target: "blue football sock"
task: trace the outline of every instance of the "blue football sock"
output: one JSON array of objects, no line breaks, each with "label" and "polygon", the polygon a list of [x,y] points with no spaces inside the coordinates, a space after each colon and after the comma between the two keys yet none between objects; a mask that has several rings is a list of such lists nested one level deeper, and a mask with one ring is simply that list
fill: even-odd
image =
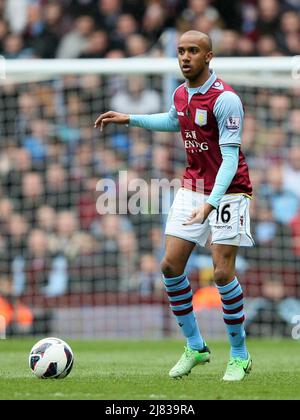
[{"label": "blue football sock", "polygon": [[246,335],[244,327],[244,323],[243,292],[240,284],[236,277],[232,282],[224,286],[217,286],[220,294],[223,305],[223,314],[228,336],[231,346],[231,357],[238,357],[242,359],[248,359],[248,352],[246,346]]},{"label": "blue football sock", "polygon": [[186,275],[184,274],[174,278],[164,278],[164,281],[169,299],[171,309],[177,320],[178,324],[181,328],[185,337],[187,338],[187,345],[190,349],[197,350],[202,350],[205,345],[199,329],[197,320],[193,311],[192,296],[192,292],[189,281]]}]

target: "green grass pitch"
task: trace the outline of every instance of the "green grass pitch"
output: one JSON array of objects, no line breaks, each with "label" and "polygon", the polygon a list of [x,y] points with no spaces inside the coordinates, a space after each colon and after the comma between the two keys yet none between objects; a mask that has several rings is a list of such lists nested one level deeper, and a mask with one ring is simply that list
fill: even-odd
[{"label": "green grass pitch", "polygon": [[254,361],[253,372],[241,383],[222,383],[221,378],[227,362],[228,346],[225,342],[209,342],[212,352],[212,363],[196,367],[189,376],[179,380],[168,379],[168,371],[181,355],[183,348],[183,342],[170,340],[156,341],[69,341],[75,355],[75,365],[69,377],[63,380],[40,380],[34,377],[28,367],[28,354],[32,346],[38,340],[34,338],[21,340],[0,340],[0,400],[31,399],[73,399],[90,400],[94,399],[107,400],[192,400],[211,399],[300,399],[300,342],[289,340],[248,340],[248,346]]}]

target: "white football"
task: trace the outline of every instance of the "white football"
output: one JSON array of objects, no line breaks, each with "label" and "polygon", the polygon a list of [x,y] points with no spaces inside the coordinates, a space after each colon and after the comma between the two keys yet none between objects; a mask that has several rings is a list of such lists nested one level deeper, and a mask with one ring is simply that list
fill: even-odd
[{"label": "white football", "polygon": [[64,379],[71,371],[73,366],[74,358],[72,349],[67,343],[60,339],[51,337],[38,341],[32,348],[29,355],[29,367],[36,377],[43,379]]}]

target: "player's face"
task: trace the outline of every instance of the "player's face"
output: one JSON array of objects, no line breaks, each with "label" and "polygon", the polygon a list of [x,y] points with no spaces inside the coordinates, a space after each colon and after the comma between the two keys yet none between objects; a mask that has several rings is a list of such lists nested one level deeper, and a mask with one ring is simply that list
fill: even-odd
[{"label": "player's face", "polygon": [[187,38],[182,40],[178,46],[178,54],[179,64],[182,72],[185,78],[191,81],[195,81],[201,76],[203,72],[207,67],[210,60],[210,54],[205,46],[200,42],[190,40]]}]

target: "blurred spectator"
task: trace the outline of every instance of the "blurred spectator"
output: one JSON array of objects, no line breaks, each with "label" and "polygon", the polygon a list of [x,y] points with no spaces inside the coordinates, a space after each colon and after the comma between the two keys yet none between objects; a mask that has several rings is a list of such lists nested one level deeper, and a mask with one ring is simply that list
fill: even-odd
[{"label": "blurred spectator", "polygon": [[27,221],[25,217],[21,215],[16,213],[12,213],[9,219],[7,229],[8,227],[8,240],[7,244],[8,250],[8,256],[10,261],[13,262],[15,258],[20,256],[24,256],[26,249],[26,241],[30,226]]},{"label": "blurred spectator", "polygon": [[88,59],[104,58],[108,49],[108,43],[107,34],[105,31],[101,30],[96,30],[98,31],[95,31],[89,36],[87,45],[84,47],[80,55],[79,54],[79,58],[90,58]]},{"label": "blurred spectator", "polygon": [[78,237],[79,233],[78,228],[78,221],[76,215],[71,211],[62,211],[57,214],[56,225],[56,234],[54,243],[52,243],[52,248],[51,250],[53,254],[60,254],[65,255],[68,259],[72,259],[77,255],[80,244],[79,245]]},{"label": "blurred spectator", "polygon": [[271,165],[280,165],[285,158],[288,139],[283,129],[280,125],[275,125],[267,130],[261,130],[257,139],[257,143],[260,159],[262,159],[262,162],[268,163]]},{"label": "blurred spectator", "polygon": [[151,148],[149,143],[146,139],[144,140],[140,140],[142,137],[141,128],[130,128],[130,142],[131,144],[129,152],[129,157],[128,155],[130,166],[131,168],[138,171],[145,170],[150,167],[151,157]]},{"label": "blurred spectator", "polygon": [[26,173],[32,171],[33,167],[31,157],[28,151],[22,148],[17,148],[10,157],[9,167],[5,177],[3,181],[7,195],[16,200],[16,202],[22,199],[22,180]]},{"label": "blurred spectator", "polygon": [[77,198],[78,214],[81,228],[84,230],[87,230],[91,228],[93,223],[99,216],[97,212],[96,201],[97,201],[96,196],[96,188],[98,180],[97,178],[88,178],[84,183],[84,190],[81,195]]},{"label": "blurred spectator", "polygon": [[49,206],[43,206],[38,209],[37,214],[37,224],[38,228],[42,230],[46,233],[49,234],[53,234],[55,230],[56,220],[57,215],[56,214],[55,209]]},{"label": "blurred spectator", "polygon": [[98,75],[88,74],[82,76],[80,80],[80,85],[81,89],[80,93],[80,97],[82,101],[85,105],[85,110],[88,117],[90,119],[92,115],[97,115],[106,109],[107,93],[106,91],[107,87],[102,79]]},{"label": "blurred spectator", "polygon": [[45,160],[47,156],[47,136],[49,131],[48,122],[44,120],[35,120],[31,122],[31,134],[23,139],[23,143],[24,147],[30,154],[33,162],[39,163],[41,161]]},{"label": "blurred spectator", "polygon": [[257,55],[256,54],[255,47],[255,43],[249,38],[245,36],[243,36],[239,38],[238,43],[238,55],[248,57]]},{"label": "blurred spectator", "polygon": [[43,181],[41,175],[33,172],[29,172],[24,175],[22,182],[22,200],[19,201],[19,210],[23,212],[26,218],[32,223],[36,223],[36,213],[40,206],[44,204],[45,196],[45,191]]},{"label": "blurred spectator", "polygon": [[142,24],[142,31],[144,35],[148,40],[151,46],[155,43],[163,31],[166,18],[166,14],[164,8],[161,4],[157,3],[149,3],[145,11]]},{"label": "blurred spectator", "polygon": [[70,293],[93,293],[105,290],[107,285],[105,281],[103,268],[101,263],[100,246],[90,234],[82,232],[77,236],[78,244],[78,249],[76,254],[69,262],[69,267],[70,281],[68,289]]},{"label": "blurred spectator", "polygon": [[280,2],[277,0],[258,0],[258,11],[257,30],[260,35],[264,35],[268,34],[268,35],[276,33],[276,31],[279,26],[280,10],[281,12]]},{"label": "blurred spectator", "polygon": [[32,46],[35,56],[39,58],[55,58],[56,53],[60,38],[64,33],[62,28],[63,24],[62,8],[60,2],[52,2],[44,6],[43,10],[40,10],[41,14],[39,19],[44,19],[43,24],[40,24],[40,30],[38,31],[34,30],[34,28],[27,34],[28,38],[28,43]]},{"label": "blurred spectator", "polygon": [[8,232],[9,221],[13,211],[13,204],[11,200],[7,198],[3,198],[1,199],[0,200],[0,227],[1,235],[9,233]]},{"label": "blurred spectator", "polygon": [[45,200],[46,204],[55,209],[56,211],[65,209],[69,209],[76,202],[76,198],[72,194],[72,185],[68,183],[67,174],[65,170],[61,165],[57,164],[52,164],[48,166],[46,174],[46,192],[45,190],[46,199]]},{"label": "blurred spectator", "polygon": [[25,47],[23,39],[21,35],[15,34],[8,34],[4,40],[3,52],[3,56],[7,59],[12,59],[31,58],[33,57],[33,53],[31,49]]},{"label": "blurred spectator", "polygon": [[112,32],[116,26],[119,17],[122,13],[122,4],[121,0],[98,0],[98,8],[96,16],[96,20],[98,27],[107,32],[108,33]]},{"label": "blurred spectator", "polygon": [[136,76],[134,77],[129,77],[127,81],[126,90],[118,92],[112,99],[111,103],[111,107],[117,111],[122,112],[126,112],[130,114],[142,114],[155,113],[159,112],[161,103],[159,94],[154,90],[147,87],[147,79],[142,76]]},{"label": "blurred spectator", "polygon": [[51,262],[51,257],[49,252],[48,245],[47,237],[45,233],[39,230],[32,230],[29,235],[27,239],[27,251],[25,259],[25,270],[26,280],[24,294],[32,296],[36,293],[42,293],[43,289],[47,285]]},{"label": "blurred spectator", "polygon": [[42,33],[44,29],[45,23],[42,14],[42,10],[41,5],[37,2],[29,2],[27,8],[27,18],[26,27],[24,28],[24,32],[25,40],[29,45],[33,39],[34,41],[34,38],[39,37]]},{"label": "blurred spectator", "polygon": [[127,55],[128,57],[132,57],[145,56],[149,47],[147,38],[144,36],[140,34],[132,34],[127,37],[126,42],[126,49]]},{"label": "blurred spectator", "polygon": [[[7,20],[11,29],[15,33],[22,33],[26,25],[27,21],[27,16],[28,0],[5,0],[5,17]],[[17,9],[18,13],[15,13]]]},{"label": "blurred spectator", "polygon": [[262,35],[257,42],[256,46],[258,55],[261,56],[270,56],[275,52],[277,51],[277,44],[275,39],[273,35],[265,34],[267,35]]},{"label": "blurred spectator", "polygon": [[30,127],[32,120],[40,118],[40,111],[37,97],[27,91],[20,94],[18,99],[19,111],[16,117],[16,133],[20,140],[30,133]]},{"label": "blurred spectator", "polygon": [[125,41],[127,37],[138,32],[138,24],[133,15],[127,14],[123,14],[118,17],[115,30],[111,37],[111,41],[110,48],[113,49],[120,50],[124,49],[126,44]]},{"label": "blurred spectator", "polygon": [[254,299],[250,299],[247,303],[247,318],[245,326],[248,335],[253,336],[261,335],[276,336],[283,336],[290,337],[290,331],[294,316],[299,315],[300,305],[300,300],[286,296],[286,289],[283,283],[279,281],[273,281],[268,279],[264,281],[262,289],[262,296]]},{"label": "blurred spectator", "polygon": [[296,145],[300,143],[300,109],[293,109],[290,111],[289,126],[288,130],[289,132],[289,146],[292,145]]},{"label": "blurred spectator", "polygon": [[300,198],[300,145],[293,145],[288,152],[289,154],[288,159],[285,163],[283,170],[283,181],[285,189],[295,194]]},{"label": "blurred spectator", "polygon": [[77,186],[80,187],[80,183],[90,176],[93,176],[94,160],[93,151],[91,145],[87,144],[80,144],[77,148],[75,152],[70,170],[70,176],[73,181],[72,186],[72,191],[77,192]]},{"label": "blurred spectator", "polygon": [[1,125],[0,128],[0,132],[2,136],[8,136],[8,137],[16,135],[16,118],[15,111],[18,107],[18,93],[17,86],[12,83],[6,82],[8,83],[3,84],[0,93],[0,108],[1,106],[0,121]]},{"label": "blurred spectator", "polygon": [[140,270],[138,278],[138,286],[141,293],[143,295],[151,294],[156,291],[161,289],[161,282],[162,280],[159,274],[158,262],[153,254],[145,254],[140,256]]},{"label": "blurred spectator", "polygon": [[239,36],[238,32],[231,30],[224,30],[222,34],[222,39],[220,39],[219,43],[215,45],[216,50],[218,56],[227,57],[231,57],[238,56],[238,44]]},{"label": "blurred spectator", "polygon": [[210,6],[210,1],[208,0],[188,0],[186,9],[183,11],[182,15],[185,20],[190,23],[196,18],[201,16],[210,15],[211,15],[217,12],[216,11],[213,7]]},{"label": "blurred spectator", "polygon": [[79,17],[75,22],[73,30],[65,35],[61,40],[56,54],[56,58],[76,58],[80,56],[80,55],[88,45],[90,35],[91,35],[94,28],[94,21],[92,17],[83,15]]},{"label": "blurred spectator", "polygon": [[258,15],[258,10],[256,5],[256,1],[254,1],[248,0],[250,1],[245,1],[242,8],[241,9],[241,29],[244,34],[248,37],[253,40],[257,40],[256,23]]},{"label": "blurred spectator", "polygon": [[101,223],[97,226],[100,228],[97,234],[97,240],[99,241],[101,248],[100,247],[101,252],[99,260],[99,265],[102,267],[103,279],[105,279],[102,290],[115,291],[119,290],[122,268],[122,264],[121,251],[119,245],[119,237],[121,233],[132,230],[131,226],[126,219],[118,215],[106,214],[101,219]]},{"label": "blurred spectator", "polygon": [[135,281],[137,267],[140,256],[138,250],[138,242],[135,233],[132,231],[125,231],[120,234],[118,240],[118,244],[120,251],[120,259],[119,263],[120,265],[120,269],[119,290],[127,291],[131,290],[136,289],[136,279]]},{"label": "blurred spectator", "polygon": [[293,32],[286,35],[285,41],[287,53],[289,55],[299,55],[300,53],[300,46],[299,33],[297,33]]},{"label": "blurred spectator", "polygon": [[265,193],[270,203],[274,218],[277,223],[285,224],[289,224],[296,214],[299,208],[299,201],[295,192],[290,189],[284,189],[284,181],[282,168],[277,166],[271,166],[267,172],[267,181]]},{"label": "blurred spectator", "polygon": [[267,119],[269,127],[281,127],[287,131],[289,123],[290,111],[291,102],[290,98],[286,95],[275,94],[270,97],[270,104],[269,113]]}]

